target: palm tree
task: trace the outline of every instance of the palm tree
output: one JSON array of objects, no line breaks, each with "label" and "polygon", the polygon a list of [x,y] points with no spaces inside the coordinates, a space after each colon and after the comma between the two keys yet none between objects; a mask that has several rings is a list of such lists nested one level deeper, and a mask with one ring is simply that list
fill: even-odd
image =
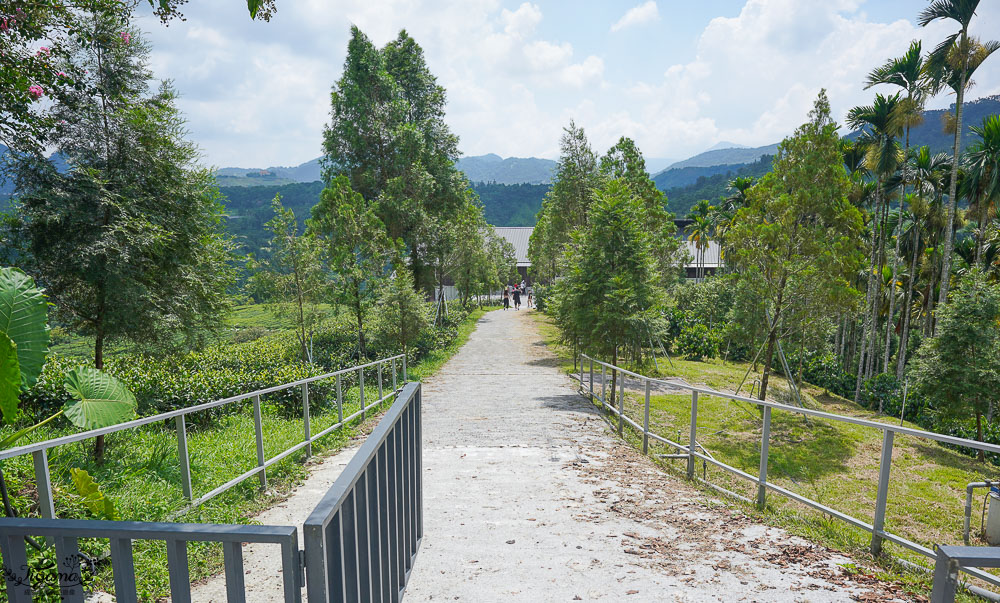
[{"label": "palm tree", "polygon": [[951,162],[946,154],[931,155],[929,147],[923,145],[907,159],[907,171],[911,176],[914,187],[914,194],[908,199],[912,216],[911,235],[911,260],[906,292],[903,303],[904,311],[902,328],[897,355],[897,379],[902,379],[905,365],[915,284],[918,277],[918,268],[917,263],[920,251],[920,240],[922,224],[932,213],[931,204],[926,200],[935,198],[940,195],[943,173]]},{"label": "palm tree", "polygon": [[884,229],[887,206],[884,187],[885,179],[896,171],[900,158],[899,146],[896,138],[901,132],[898,121],[893,117],[900,102],[900,93],[890,96],[876,94],[875,102],[871,105],[852,108],[847,115],[847,123],[851,128],[864,130],[860,143],[865,145],[866,151],[864,164],[876,178],[875,212],[872,218],[871,249],[872,253],[868,276],[868,290],[866,296],[866,310],[869,315],[865,317],[856,386],[855,401],[860,399],[861,385],[866,375],[870,375],[873,367],[877,326],[876,303],[880,294],[878,285],[882,280],[876,280],[876,271],[881,272]]},{"label": "palm tree", "polygon": [[1000,200],[1000,116],[993,115],[984,119],[981,126],[973,126],[969,128],[980,138],[966,151],[966,175],[963,185],[971,202],[970,211],[974,211],[978,216],[978,232],[974,263],[981,266],[984,243],[988,221],[995,215],[997,204]]},{"label": "palm tree", "polygon": [[[924,74],[924,64],[921,55],[921,41],[913,40],[905,54],[901,57],[890,60],[882,66],[872,71],[868,76],[866,89],[879,84],[891,84],[902,88],[906,93],[906,97],[899,102],[892,119],[905,130],[904,158],[909,156],[910,128],[922,123],[922,111],[929,87]],[[891,295],[886,326],[885,345],[883,361],[883,372],[887,372],[891,350],[891,328],[895,311],[895,303],[896,295]],[[894,290],[899,270],[900,235],[896,229],[891,284]],[[905,209],[906,191],[909,180],[906,161],[902,165],[902,192],[900,210],[901,214]],[[903,221],[897,220],[897,227]]]},{"label": "palm tree", "polygon": [[712,236],[712,222],[710,218],[714,209],[707,200],[703,199],[696,203],[688,214],[687,218],[693,220],[692,224],[688,226],[689,239],[695,243],[697,254],[696,261],[698,265],[696,272],[696,277],[699,281],[704,278],[705,251]]},{"label": "palm tree", "polygon": [[970,44],[969,26],[981,0],[935,0],[919,14],[918,21],[922,27],[938,20],[952,20],[960,26],[959,31],[950,35],[937,46],[928,58],[928,70],[940,87],[946,84],[956,92],[955,126],[952,164],[947,211],[947,222],[941,276],[939,303],[946,303],[949,285],[960,150],[964,95],[972,74],[979,65],[1000,46],[996,41],[989,41],[984,44]]}]

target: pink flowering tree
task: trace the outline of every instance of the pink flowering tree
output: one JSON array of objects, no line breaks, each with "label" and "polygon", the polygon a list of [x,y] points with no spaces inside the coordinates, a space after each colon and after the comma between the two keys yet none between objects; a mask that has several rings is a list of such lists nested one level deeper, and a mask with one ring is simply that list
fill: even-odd
[{"label": "pink flowering tree", "polygon": [[[39,91],[52,100],[69,98],[83,88],[76,72],[57,66],[68,58],[68,49],[74,41],[84,40],[89,44],[100,42],[91,38],[89,30],[95,14],[112,16],[120,23],[129,22],[142,4],[147,4],[164,23],[179,16],[178,8],[185,0],[148,0],[141,2],[134,0],[0,0],[0,144],[29,151],[42,151],[55,123],[46,112],[47,104],[37,102]],[[252,18],[268,20],[275,10],[274,0],[247,0],[247,6]],[[119,41],[127,47],[135,36],[127,30],[121,32]]]}]

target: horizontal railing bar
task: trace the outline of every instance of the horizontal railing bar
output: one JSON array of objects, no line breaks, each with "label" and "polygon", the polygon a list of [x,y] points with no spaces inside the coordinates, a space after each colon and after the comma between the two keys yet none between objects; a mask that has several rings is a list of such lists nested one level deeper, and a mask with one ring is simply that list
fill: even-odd
[{"label": "horizontal railing bar", "polygon": [[747,402],[762,407],[768,407],[809,416],[854,424],[913,436],[991,452],[1000,453],[1000,445],[982,443],[967,439],[901,426],[810,409],[803,408],[726,393],[716,390],[671,382],[666,380],[646,377],[628,371],[582,354],[586,358],[611,369],[625,372],[644,379],[648,379],[652,382],[668,385],[677,388],[732,400]]},{"label": "horizontal railing bar", "polygon": [[124,538],[154,540],[175,540],[192,541],[284,543],[297,535],[296,527],[292,526],[148,522],[64,519],[14,518],[0,518],[0,534],[23,536],[27,535],[80,538]]},{"label": "horizontal railing bar", "polygon": [[649,434],[650,438],[651,438],[678,449],[685,451],[685,456],[687,453],[687,447],[672,441],[656,434],[651,431]]},{"label": "horizontal railing bar", "polygon": [[304,441],[265,461],[264,468],[268,467],[280,461],[307,446],[313,442],[312,437],[310,440]]},{"label": "horizontal railing bar", "polygon": [[693,456],[706,462],[714,465],[729,472],[737,475],[755,483],[759,483],[759,478],[736,468],[721,462],[707,455],[696,452],[692,453],[689,453],[689,456]]},{"label": "horizontal railing bar", "polygon": [[36,443],[0,451],[0,460],[6,459],[92,438],[142,426],[213,408],[292,388],[317,381],[355,372],[359,370],[401,358],[401,354],[395,356],[317,376],[304,379],[227,398],[163,413],[103,428],[86,431]]},{"label": "horizontal railing bar", "polygon": [[725,495],[732,497],[749,504],[753,504],[752,500],[737,493],[712,483],[706,480],[696,476],[695,480],[710,488],[711,488]]}]

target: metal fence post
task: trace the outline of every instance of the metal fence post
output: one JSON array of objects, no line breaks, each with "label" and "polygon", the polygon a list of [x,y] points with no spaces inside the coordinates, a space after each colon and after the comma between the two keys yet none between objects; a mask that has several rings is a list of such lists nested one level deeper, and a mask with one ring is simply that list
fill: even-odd
[{"label": "metal fence post", "polygon": [[771,407],[765,405],[764,410],[759,471],[759,476],[757,500],[757,506],[763,510],[766,500],[766,485],[768,464],[769,446],[769,439],[771,423]]},{"label": "metal fence post", "polygon": [[882,450],[880,461],[879,478],[871,544],[871,551],[873,555],[877,555],[881,552],[883,539],[879,532],[883,532],[891,465],[894,433],[891,429],[885,429]]},{"label": "metal fence post", "polygon": [[594,394],[594,386],[593,388],[594,380],[594,362],[593,358],[589,358],[589,389],[590,401],[593,402]]},{"label": "metal fence post", "polygon": [[405,354],[404,354],[402,358],[402,363],[403,379],[404,385],[407,381],[408,383],[407,360]]},{"label": "metal fence post", "polygon": [[689,454],[687,472],[688,479],[693,479],[695,474],[696,433],[697,427],[697,415],[698,395],[698,391],[692,391],[691,408],[691,421],[689,435]]},{"label": "metal fence post", "polygon": [[306,442],[305,453],[307,459],[312,456],[311,439],[310,406],[308,383],[302,385],[302,397],[304,424],[304,441]]},{"label": "metal fence post", "polygon": [[363,368],[358,369],[359,386],[359,395],[361,411],[361,418],[363,422],[366,418],[365,400],[364,389],[364,379]]},{"label": "metal fence post", "polygon": [[261,469],[258,475],[262,489],[267,489],[266,469],[264,467],[265,458],[264,455],[263,441],[262,420],[260,397],[258,394],[253,397],[253,404],[255,428],[256,448],[257,453],[258,465]]},{"label": "metal fence post", "polygon": [[190,471],[190,465],[186,434],[186,422],[185,415],[181,414],[176,419],[176,426],[178,445],[178,454],[181,472],[182,487],[185,498],[189,500],[193,500],[193,492]]},{"label": "metal fence post", "polygon": [[601,401],[602,409],[606,404],[606,367],[603,363],[601,369]]},{"label": "metal fence post", "polygon": [[580,391],[584,391],[584,382],[585,384],[584,375],[584,371],[583,356],[581,355],[579,366],[579,383]]},{"label": "metal fence post", "polygon": [[620,395],[619,404],[618,429],[618,435],[623,436],[624,415],[625,385],[624,373],[619,370],[619,377],[620,375],[619,384]]},{"label": "metal fence post", "polygon": [[393,390],[395,391],[398,389],[397,384],[396,358],[394,356],[391,361],[392,378],[392,382]]},{"label": "metal fence post", "polygon": [[936,558],[932,584],[933,584],[931,599],[931,603],[953,603],[955,599],[958,583],[958,575],[959,564],[948,556],[940,547],[936,552]]},{"label": "metal fence post", "polygon": [[338,417],[338,423],[343,423],[343,408],[342,385],[342,378],[340,373],[336,377],[336,393],[337,397]]},{"label": "metal fence post", "polygon": [[36,484],[39,500],[40,513],[44,519],[56,519],[48,461],[47,456],[47,450],[43,449],[32,453]]},{"label": "metal fence post", "polygon": [[378,390],[378,399],[380,403],[383,398],[383,376],[382,363],[380,362],[377,366]]},{"label": "metal fence post", "polygon": [[645,395],[644,416],[643,439],[642,447],[643,449],[643,454],[648,454],[649,425],[650,413],[650,405],[651,383],[648,377],[645,381]]}]

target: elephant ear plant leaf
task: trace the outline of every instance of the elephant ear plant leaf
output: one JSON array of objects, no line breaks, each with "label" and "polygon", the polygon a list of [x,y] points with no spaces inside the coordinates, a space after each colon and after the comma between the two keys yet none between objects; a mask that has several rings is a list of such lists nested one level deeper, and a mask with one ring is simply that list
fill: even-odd
[{"label": "elephant ear plant leaf", "polygon": [[99,370],[88,367],[78,367],[65,375],[65,388],[76,400],[66,404],[62,411],[73,424],[83,429],[96,429],[116,424],[133,417],[135,413],[136,399],[123,383],[114,377]]},{"label": "elephant ear plant leaf", "polygon": [[6,335],[0,334],[0,409],[5,420],[12,421],[16,416],[18,409],[18,397],[21,384],[21,374],[18,361],[16,344]]},{"label": "elephant ear plant leaf", "polygon": [[[42,290],[37,287],[32,279],[16,268],[4,267],[0,269],[0,409],[5,423],[12,424],[17,415],[20,389],[32,387],[36,382],[48,355],[49,331],[47,321],[48,303]],[[134,416],[136,403],[134,395],[117,379],[96,369],[80,367],[66,374],[64,386],[75,399],[64,406],[60,411],[37,423],[21,429],[0,440],[0,449],[8,448],[36,429],[64,415],[76,426],[82,429],[97,429],[118,423]]]},{"label": "elephant ear plant leaf", "polygon": [[35,284],[32,279],[16,268],[5,267],[0,269],[0,332],[4,333],[15,344],[22,382],[25,388],[33,386],[42,370],[48,352],[49,334],[47,323],[48,304],[44,294]]}]

